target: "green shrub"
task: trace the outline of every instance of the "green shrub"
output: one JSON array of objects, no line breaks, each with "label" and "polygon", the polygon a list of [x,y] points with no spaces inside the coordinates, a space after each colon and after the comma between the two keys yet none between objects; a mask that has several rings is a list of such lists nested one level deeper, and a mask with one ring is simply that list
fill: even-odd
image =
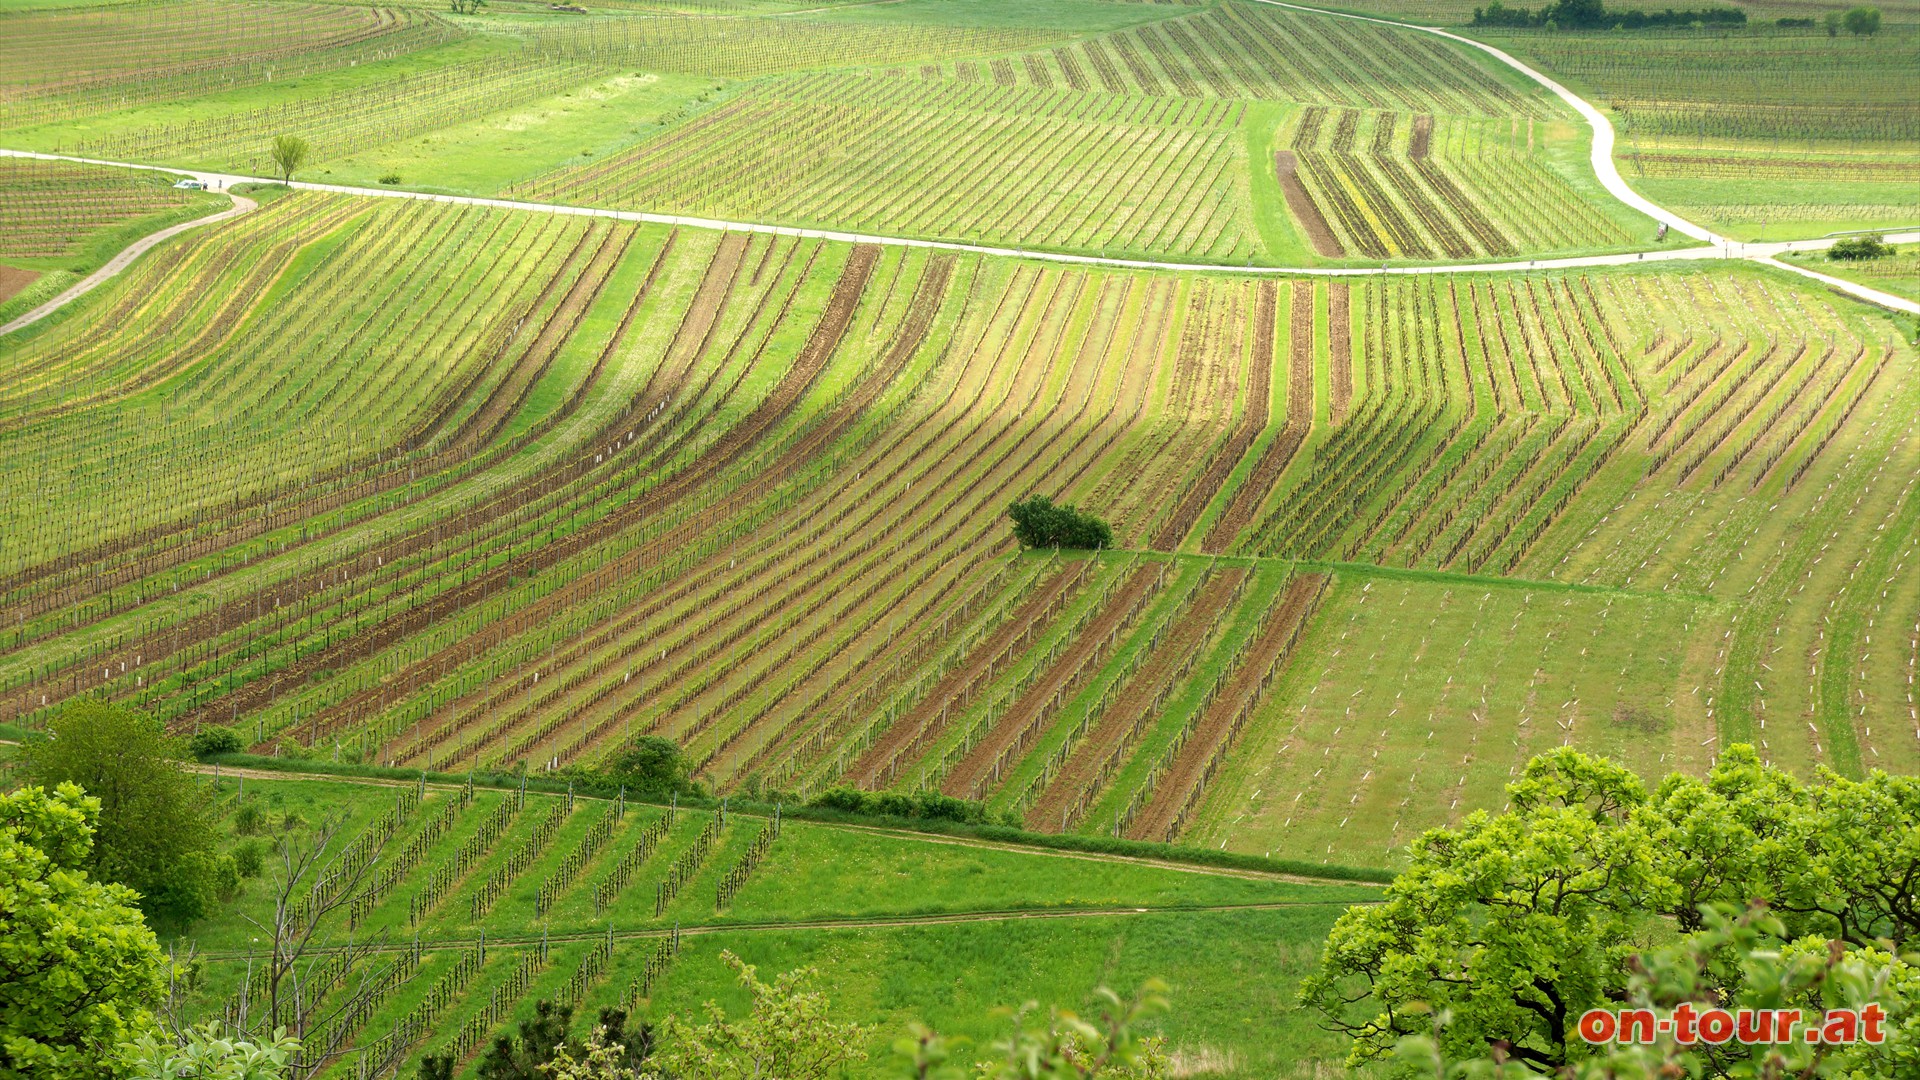
[{"label": "green shrub", "polygon": [[238,753],[245,750],[246,742],[240,733],[233,728],[219,725],[209,725],[202,728],[189,739],[188,748],[195,758],[204,761],[221,754]]},{"label": "green shrub", "polygon": [[249,800],[241,805],[236,811],[234,817],[234,829],[237,834],[243,836],[251,836],[264,831],[267,825],[266,814],[256,802]]},{"label": "green shrub", "polygon": [[236,846],[231,854],[234,867],[240,877],[248,879],[260,876],[264,866],[265,853],[263,845],[257,840],[249,839]]},{"label": "green shrub", "polygon": [[625,787],[632,793],[646,795],[662,795],[687,791],[689,768],[681,748],[670,739],[653,735],[641,735],[623,748],[609,760],[602,771],[607,779]]},{"label": "green shrub", "polygon": [[989,821],[984,804],[951,797],[938,792],[910,794],[895,792],[866,792],[846,787],[834,787],[814,797],[807,805],[846,813],[912,819],[956,822],[964,824],[980,824]]},{"label": "green shrub", "polygon": [[1098,517],[1081,512],[1071,505],[1055,505],[1045,496],[1035,495],[1027,499],[1010,504],[1008,513],[1014,524],[1015,535],[1024,546],[1030,548],[1067,548],[1099,550],[1113,547],[1112,529]]},{"label": "green shrub", "polygon": [[1861,6],[1848,10],[1842,18],[1843,25],[1851,33],[1858,36],[1870,36],[1878,32],[1881,22],[1881,12],[1877,8]]},{"label": "green shrub", "polygon": [[1895,249],[1885,242],[1883,235],[1875,233],[1862,236],[1844,238],[1836,242],[1829,250],[1829,260],[1854,261],[1873,259],[1889,256],[1895,253]]}]

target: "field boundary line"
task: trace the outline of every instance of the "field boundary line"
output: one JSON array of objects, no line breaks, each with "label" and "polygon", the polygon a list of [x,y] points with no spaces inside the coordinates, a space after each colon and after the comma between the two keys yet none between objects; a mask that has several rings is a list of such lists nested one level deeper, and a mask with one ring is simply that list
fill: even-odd
[{"label": "field boundary line", "polygon": [[[1349,877],[1321,876],[1289,870],[1228,866],[1184,859],[1174,855],[1161,856],[1096,851],[880,824],[811,818],[794,814],[790,807],[788,820],[818,827],[870,833],[902,839],[1074,860],[1128,864],[1203,875],[1315,885],[1349,885],[1381,888],[1385,882]],[[275,781],[318,781],[395,788],[421,787],[421,780],[367,776],[319,771],[280,770],[250,766],[229,766],[211,762],[189,762],[186,767],[196,774]],[[458,792],[464,784],[442,780],[425,780],[425,789]],[[575,799],[612,802],[614,797],[590,789],[576,792]],[[740,817],[764,818],[771,815],[751,808],[728,811]],[[565,797],[560,793],[542,788],[534,793],[552,797]],[[656,806],[665,805],[629,799],[629,806]],[[487,789],[509,791],[513,788],[487,783]],[[1379,868],[1356,868],[1373,872],[1393,873]],[[701,809],[690,802],[683,809]]]},{"label": "field boundary line", "polygon": [[[1377,904],[1379,899],[1269,901],[1217,904],[1114,905],[1082,908],[1007,908],[881,916],[828,917],[787,921],[762,920],[725,923],[679,924],[677,931],[682,936],[737,932],[767,932],[881,929],[991,922],[1122,917],[1161,914],[1198,914],[1317,908],[1345,908],[1360,904]],[[473,945],[482,940],[477,936],[410,940],[351,946],[357,950],[380,952],[447,949]],[[543,935],[488,936],[484,939],[489,949],[540,948]],[[608,930],[547,932],[543,939],[550,945],[569,942],[607,940]],[[612,931],[613,940],[642,940],[670,936],[677,930],[672,925]],[[218,951],[197,954],[204,961],[237,961],[249,958],[246,952]],[[312,951],[323,954],[346,946],[318,946]]]},{"label": "field boundary line", "polygon": [[180,233],[233,218],[251,211],[257,207],[257,202],[239,194],[226,192],[233,205],[228,209],[167,227],[138,239],[116,254],[87,277],[43,304],[0,327],[0,336],[12,333],[42,320],[118,275],[154,246]]}]

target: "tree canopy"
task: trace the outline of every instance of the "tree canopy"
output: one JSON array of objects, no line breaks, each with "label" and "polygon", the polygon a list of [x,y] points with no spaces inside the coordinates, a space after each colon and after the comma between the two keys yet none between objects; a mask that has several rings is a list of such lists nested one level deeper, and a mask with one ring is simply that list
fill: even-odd
[{"label": "tree canopy", "polygon": [[1093,515],[1081,512],[1071,505],[1055,505],[1047,496],[1035,495],[1010,505],[1008,513],[1013,522],[1016,537],[1024,547],[1033,548],[1107,549],[1113,547],[1113,533],[1107,523]]},{"label": "tree canopy", "polygon": [[1432,830],[1413,843],[1409,868],[1389,886],[1383,903],[1349,910],[1337,923],[1325,947],[1320,969],[1303,985],[1303,999],[1352,1040],[1352,1059],[1359,1063],[1387,1056],[1402,1039],[1429,1034],[1436,1011],[1448,1016],[1435,1048],[1446,1057],[1472,1057],[1496,1046],[1514,1064],[1541,1072],[1572,1066],[1589,1056],[1574,1027],[1583,1011],[1630,997],[1636,960],[1650,942],[1673,931],[1704,933],[1710,911],[1766,903],[1784,941],[1813,938],[1864,949],[1886,941],[1896,950],[1920,943],[1920,908],[1911,883],[1920,879],[1920,779],[1876,773],[1857,781],[1826,773],[1811,785],[1762,763],[1748,746],[1734,746],[1704,779],[1673,774],[1652,793],[1626,768],[1564,748],[1535,758],[1509,790],[1509,811],[1472,814],[1457,827]]},{"label": "tree canopy", "polygon": [[294,174],[306,164],[310,155],[310,147],[306,140],[297,136],[282,134],[274,138],[271,147],[271,156],[284,182],[290,183]]},{"label": "tree canopy", "polygon": [[92,701],[71,704],[51,721],[45,736],[29,742],[23,752],[24,773],[30,781],[51,787],[72,782],[100,801],[101,813],[86,869],[99,879],[124,884],[139,893],[139,905],[149,916],[179,922],[193,921],[208,911],[235,875],[230,859],[218,853],[208,793],[184,767],[182,748],[155,719],[119,706]]},{"label": "tree canopy", "polygon": [[123,1042],[149,1028],[163,991],[160,948],[125,887],[93,880],[86,871],[101,803],[70,783],[52,791],[33,785],[0,797],[0,1075],[52,1080],[95,1080]]},{"label": "tree canopy", "polygon": [[608,760],[603,770],[609,778],[623,784],[637,794],[663,795],[688,790],[689,768],[680,746],[670,739],[655,735],[640,735],[623,747]]}]

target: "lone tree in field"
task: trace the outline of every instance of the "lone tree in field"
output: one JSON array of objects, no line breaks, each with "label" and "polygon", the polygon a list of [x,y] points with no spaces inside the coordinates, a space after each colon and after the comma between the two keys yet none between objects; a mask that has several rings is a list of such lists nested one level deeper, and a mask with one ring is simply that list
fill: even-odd
[{"label": "lone tree in field", "polygon": [[1013,522],[1016,537],[1027,548],[1049,547],[1053,548],[1104,549],[1113,547],[1113,534],[1108,524],[1095,516],[1081,512],[1071,505],[1055,505],[1046,496],[1036,495],[1010,505],[1008,513]]},{"label": "lone tree in field", "polygon": [[284,182],[290,183],[295,172],[303,167],[307,162],[310,152],[309,144],[301,137],[289,135],[280,135],[275,137],[272,146],[272,158]]},{"label": "lone tree in field", "polygon": [[1844,26],[1851,33],[1857,36],[1870,36],[1878,32],[1881,21],[1881,12],[1876,8],[1863,6],[1848,10],[1843,17]]}]

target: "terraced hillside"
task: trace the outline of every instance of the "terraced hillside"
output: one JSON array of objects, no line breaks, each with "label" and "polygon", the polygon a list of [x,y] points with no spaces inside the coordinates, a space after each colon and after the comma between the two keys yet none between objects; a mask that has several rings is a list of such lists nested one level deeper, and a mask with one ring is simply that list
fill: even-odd
[{"label": "terraced hillside", "polygon": [[[1781,692],[1743,693],[1747,670],[1817,625],[1774,571],[1740,559],[1752,544],[1780,546],[1772,567],[1803,558],[1849,484],[1861,488],[1845,512],[1899,522],[1905,492],[1864,480],[1848,459],[1899,438],[1910,348],[1819,296],[1752,274],[1623,273],[1322,283],[1059,268],[1013,260],[299,193],[167,250],[89,302],[106,317],[68,319],[13,344],[0,400],[8,534],[0,720],[33,725],[79,694],[130,700],[182,730],[239,719],[256,743],[436,770],[590,767],[640,732],[672,737],[718,791],[812,793],[838,783],[942,791],[1043,826],[1171,840],[1204,826],[1229,846],[1327,854],[1226,820],[1220,772],[1244,773],[1322,698],[1311,673],[1344,651],[1329,635],[1386,579],[1446,590],[1455,575],[1579,584],[1578,597],[1671,598],[1683,626],[1657,664],[1619,664],[1612,699],[1642,726],[1590,737],[1652,769],[1698,732],[1755,733]],[[1869,739],[1843,703],[1901,675],[1898,661],[1804,681],[1810,737],[1791,743],[1843,768],[1917,747]],[[1123,549],[1093,558],[1015,554],[1001,508],[1030,491],[1057,493],[1111,519]],[[1498,786],[1418,784],[1403,803],[1409,828],[1453,818]],[[1483,724],[1488,713],[1445,683],[1384,710]],[[1890,557],[1888,532],[1845,530],[1832,537],[1862,567]],[[1553,648],[1534,680],[1587,680],[1593,661]],[[1719,658],[1704,672],[1711,626],[1732,618]],[[1747,620],[1764,610],[1784,628],[1766,639]],[[1469,669],[1504,654],[1461,647]]]}]

